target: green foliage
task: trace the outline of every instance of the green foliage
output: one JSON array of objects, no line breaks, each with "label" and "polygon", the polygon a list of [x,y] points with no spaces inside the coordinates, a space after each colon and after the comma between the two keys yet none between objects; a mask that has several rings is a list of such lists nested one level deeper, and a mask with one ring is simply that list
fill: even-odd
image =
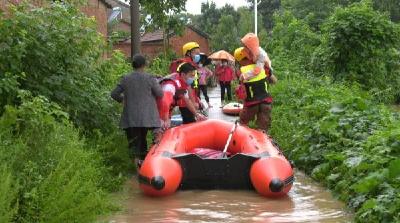
[{"label": "green foliage", "polygon": [[201,14],[194,19],[193,21],[194,25],[205,32],[209,34],[210,34],[214,33],[215,29],[215,27],[218,23],[220,19],[221,15],[220,11],[216,8],[216,4],[212,1],[210,2],[206,1],[208,2],[201,3]]},{"label": "green foliage", "polygon": [[170,30],[175,31],[180,34],[184,28],[185,24],[181,19],[183,17],[177,14],[184,11],[186,0],[176,0],[154,1],[147,1],[141,0],[140,3],[141,8],[148,18],[146,18],[147,23],[146,24],[146,30],[153,30],[162,29],[165,33],[169,33]]},{"label": "green foliage", "polygon": [[282,147],[289,158],[295,161],[295,165],[309,174],[315,179],[322,182],[333,191],[352,208],[356,210],[356,222],[394,222],[399,219],[399,207],[400,180],[399,176],[400,134],[400,116],[387,107],[378,104],[365,92],[355,85],[351,87],[333,83],[331,79],[311,79],[303,74],[295,73],[289,73],[271,90],[274,97],[273,121],[271,133]]},{"label": "green foliage", "polygon": [[[279,57],[278,61],[291,64],[293,68],[300,69],[310,69],[309,66],[311,62],[311,56],[320,43],[320,37],[310,29],[310,27],[302,20],[296,19],[289,11],[285,11],[281,14],[275,14],[275,25],[272,32],[273,34],[271,41],[261,41],[268,44],[264,45],[273,56],[272,61],[277,61],[273,58]],[[282,65],[288,67],[288,66]]]},{"label": "green foliage", "polygon": [[110,89],[114,88],[116,83],[118,83],[121,77],[126,74],[132,72],[132,68],[130,63],[128,63],[126,58],[124,54],[120,51],[114,51],[110,58],[107,59],[102,62],[97,71],[102,75],[103,84],[106,86],[106,89]]},{"label": "green foliage", "polygon": [[323,41],[313,59],[314,70],[324,74],[328,73],[336,80],[342,80],[359,83],[365,90],[372,90],[380,101],[385,101],[389,102],[394,101],[395,97],[400,94],[398,86],[400,85],[400,54],[398,50],[399,44],[399,27],[391,22],[386,16],[380,14],[372,9],[370,5],[366,3],[358,3],[346,8],[338,8],[333,15],[323,27]]},{"label": "green foliage", "polygon": [[[24,5],[13,9],[10,17],[1,17],[0,30],[0,40],[2,44],[0,56],[0,80],[18,80],[18,86],[23,89],[27,89],[36,95],[42,95],[59,104],[69,113],[71,118],[77,126],[83,126],[87,129],[101,129],[106,132],[117,116],[109,100],[108,93],[110,89],[106,88],[103,77],[107,75],[98,71],[99,64],[102,54],[103,39],[97,33],[94,20],[86,18],[79,10],[67,4],[52,4],[46,8],[39,8],[31,9]],[[3,76],[6,72],[13,76]],[[24,78],[20,78],[19,74],[24,74]]]},{"label": "green foliage", "polygon": [[[12,209],[17,211],[13,218],[15,222],[92,222],[99,214],[108,212],[110,206],[106,200],[104,191],[105,187],[102,183],[103,177],[109,177],[106,168],[102,165],[101,158],[97,152],[89,152],[85,141],[79,136],[79,132],[69,123],[67,114],[60,110],[59,106],[42,97],[33,97],[26,91],[20,93],[21,103],[20,107],[7,106],[5,112],[0,119],[0,162],[9,164],[9,171],[16,181],[6,181],[5,185],[12,183],[18,195],[17,197],[18,203],[12,202]],[[9,199],[13,199],[12,190]]]},{"label": "green foliage", "polygon": [[[239,20],[237,24],[238,33],[238,37],[240,38],[250,32],[254,32],[254,12],[250,11],[247,7],[242,7],[237,10],[239,14]],[[264,18],[262,14],[258,13],[258,34],[259,35],[263,32],[267,33],[266,31],[262,25],[262,19]]]},{"label": "green foliage", "polygon": [[245,35],[250,32],[254,32],[254,19],[250,19],[254,17],[253,13],[248,9],[246,8],[239,8],[238,10],[240,17],[240,18],[237,25],[238,27],[238,36],[241,37]]},{"label": "green foliage", "polygon": [[16,200],[15,201],[18,189],[16,186],[13,178],[10,171],[4,163],[0,167],[0,180],[1,178],[0,185],[0,222],[11,222],[11,221],[17,210],[18,206],[18,204]]},{"label": "green foliage", "polygon": [[399,22],[400,20],[400,6],[398,1],[396,0],[375,0],[373,1],[374,5],[374,8],[379,10],[383,12],[387,12],[390,14],[391,20],[395,22]]},{"label": "green foliage", "polygon": [[158,76],[165,76],[170,74],[169,69],[169,67],[171,63],[175,58],[176,60],[176,56],[172,51],[168,51],[167,55],[165,56],[162,54],[152,60],[147,70],[149,73]]},{"label": "green foliage", "polygon": [[212,35],[212,47],[214,51],[220,50],[224,50],[232,53],[236,48],[240,46],[240,43],[236,26],[233,16],[229,15],[223,15],[219,21],[218,25],[215,30],[215,31]]},{"label": "green foliage", "polygon": [[301,19],[305,19],[311,27],[318,30],[320,25],[324,22],[326,18],[328,18],[338,4],[337,1],[327,0],[283,0],[282,3],[284,8],[291,11],[295,17]]},{"label": "green foliage", "polygon": [[120,113],[116,103],[112,103],[109,94],[122,75],[128,73],[131,68],[121,53],[114,53],[108,60],[104,56],[104,39],[97,33],[95,21],[86,17],[75,7],[66,3],[53,3],[40,8],[22,4],[17,7],[12,7],[8,16],[0,15],[0,92],[0,176],[0,222],[94,222],[98,215],[111,211],[106,192],[117,190],[125,180],[130,167],[123,133],[118,129],[116,124]]},{"label": "green foliage", "polygon": [[[274,22],[273,17],[274,13],[280,10],[281,8],[281,0],[264,0],[260,1],[256,1],[259,2],[257,9],[260,15],[261,14],[262,15],[262,19],[263,23],[258,23],[260,28],[262,27],[268,29],[266,30],[271,30],[274,26]],[[254,0],[247,0],[251,5],[251,10],[253,11],[254,4]]]}]

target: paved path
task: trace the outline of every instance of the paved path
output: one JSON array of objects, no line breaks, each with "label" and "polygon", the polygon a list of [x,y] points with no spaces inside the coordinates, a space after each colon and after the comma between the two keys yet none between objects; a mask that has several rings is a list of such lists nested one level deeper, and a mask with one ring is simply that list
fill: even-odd
[{"label": "paved path", "polygon": [[[238,116],[234,116],[226,115],[223,113],[222,114],[222,109],[220,108],[221,104],[220,99],[220,89],[218,86],[213,88],[208,88],[208,95],[210,99],[210,102],[212,106],[213,107],[208,109],[208,117],[211,119],[217,119],[229,121],[233,122],[239,118]],[[206,104],[207,104],[204,99],[204,97],[201,93],[201,98],[205,105]]]}]

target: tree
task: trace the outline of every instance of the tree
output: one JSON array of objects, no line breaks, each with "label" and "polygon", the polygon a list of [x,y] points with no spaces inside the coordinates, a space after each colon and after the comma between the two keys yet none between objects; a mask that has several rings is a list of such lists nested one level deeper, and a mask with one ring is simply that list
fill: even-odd
[{"label": "tree", "polygon": [[140,30],[139,25],[140,27],[139,17],[140,19],[139,10],[139,1],[137,0],[131,0],[130,3],[131,26],[131,57],[132,59],[134,55],[140,53]]},{"label": "tree", "polygon": [[197,27],[209,34],[212,34],[214,31],[219,22],[221,15],[221,14],[220,10],[216,8],[216,6],[215,2],[207,2],[201,4],[201,15],[194,21],[193,22]]},{"label": "tree", "polygon": [[[333,11],[336,6],[338,5],[338,1],[326,0],[282,0],[282,4],[284,8],[292,12],[295,17],[301,19],[305,19],[312,28],[319,30],[319,27],[325,20]],[[340,4],[348,4],[349,0],[338,0],[343,2]]]},{"label": "tree", "polygon": [[[282,4],[284,8],[290,10],[294,14],[296,18],[302,19],[306,19],[306,20],[310,26],[317,30],[319,30],[322,23],[333,13],[335,8],[339,6],[346,7],[354,3],[362,2],[359,0],[282,0]],[[366,2],[372,2],[374,9],[378,10],[382,12],[386,12],[390,14],[392,21],[400,21],[400,4],[398,0],[366,0]]]},{"label": "tree", "polygon": [[147,29],[148,30],[162,29],[164,34],[163,36],[164,42],[164,52],[166,55],[168,43],[168,33],[172,30],[181,30],[185,24],[179,22],[179,18],[175,16],[177,14],[185,10],[185,6],[186,0],[170,0],[156,1],[140,0],[140,5],[145,13],[150,19],[148,20]]},{"label": "tree", "polygon": [[[263,23],[264,27],[268,30],[272,30],[273,26],[273,16],[275,12],[281,9],[281,0],[261,0],[257,8],[258,12],[262,15],[263,19]],[[250,9],[253,10],[254,8],[254,0],[247,0],[251,5]]]},{"label": "tree", "polygon": [[390,15],[392,21],[396,22],[400,22],[400,1],[398,0],[374,0],[374,8],[384,12],[388,12]]},{"label": "tree", "polygon": [[338,8],[323,26],[322,32],[324,39],[315,57],[315,69],[322,69],[322,73],[330,73],[335,80],[343,80],[360,84],[364,89],[377,91],[377,95],[384,95],[386,100],[391,100],[396,95],[400,95],[399,87],[400,85],[400,55],[398,50],[400,45],[399,36],[400,34],[398,26],[389,20],[388,16],[381,14],[373,9],[370,2],[355,3],[346,8]]},{"label": "tree", "polygon": [[240,14],[235,10],[233,6],[229,4],[225,4],[220,10],[220,13],[221,17],[223,15],[231,15],[233,17],[235,25],[236,24],[237,24],[240,18]]},{"label": "tree", "polygon": [[224,50],[228,51],[232,53],[238,46],[239,48],[240,43],[236,26],[233,16],[229,15],[223,15],[219,21],[218,25],[215,30],[215,31],[212,36],[212,49],[215,50]]},{"label": "tree", "polygon": [[[237,24],[238,29],[238,33],[239,37],[243,37],[246,34],[250,32],[254,32],[254,14],[249,8],[245,7],[240,7],[242,8],[238,8],[239,18],[239,20]],[[259,12],[257,17],[258,19],[258,23],[260,27],[259,29],[259,33],[257,34],[260,34],[260,31],[264,29],[265,30],[264,26],[262,25],[262,21],[263,17],[262,17]]]}]

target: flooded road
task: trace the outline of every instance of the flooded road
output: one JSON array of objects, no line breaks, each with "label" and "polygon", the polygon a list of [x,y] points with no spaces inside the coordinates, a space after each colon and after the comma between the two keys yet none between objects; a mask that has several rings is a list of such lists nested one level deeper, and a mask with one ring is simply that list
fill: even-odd
[{"label": "flooded road", "polygon": [[[219,190],[197,190],[179,191],[175,194],[171,196],[162,198],[153,198],[144,196],[139,189],[138,184],[135,177],[126,184],[125,190],[116,195],[116,198],[123,208],[121,212],[112,217],[108,218],[108,222],[117,223],[140,222],[184,223],[195,222],[202,223],[255,222],[275,222],[279,223],[300,222],[321,222],[325,223],[348,222],[352,221],[352,216],[346,209],[344,204],[334,199],[331,194],[327,190],[316,183],[300,171],[295,170],[295,182],[288,196],[278,199],[271,199],[259,196],[255,191]],[[233,121],[238,117],[222,115],[220,107],[219,89],[215,88],[210,93],[212,107],[209,112],[209,117]]]}]

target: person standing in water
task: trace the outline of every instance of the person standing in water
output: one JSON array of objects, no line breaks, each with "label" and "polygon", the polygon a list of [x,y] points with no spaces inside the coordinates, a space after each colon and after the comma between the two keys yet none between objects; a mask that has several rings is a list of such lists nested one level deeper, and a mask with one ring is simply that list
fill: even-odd
[{"label": "person standing in water", "polygon": [[146,139],[149,131],[157,129],[161,127],[156,101],[157,98],[163,98],[163,93],[162,88],[154,77],[144,72],[146,61],[142,55],[138,54],[134,56],[132,61],[133,73],[127,75],[122,78],[120,82],[111,93],[111,97],[116,101],[123,104],[123,110],[120,122],[120,126],[126,133],[128,141],[129,156],[133,161],[135,165],[139,168],[147,153],[147,143]]}]

